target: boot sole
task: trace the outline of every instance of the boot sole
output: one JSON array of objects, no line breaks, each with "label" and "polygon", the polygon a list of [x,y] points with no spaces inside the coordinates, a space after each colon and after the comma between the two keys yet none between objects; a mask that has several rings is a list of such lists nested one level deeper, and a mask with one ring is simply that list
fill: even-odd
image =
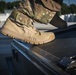
[{"label": "boot sole", "polygon": [[12,37],[10,38],[15,38],[20,40],[24,40],[23,41],[31,44],[35,44],[35,45],[47,43],[53,41],[55,39],[55,35],[49,36],[51,37],[47,40],[43,42],[38,42],[34,41],[36,42],[31,42],[26,39],[23,39],[23,36],[15,33],[12,31],[6,28],[2,28],[0,32],[4,35],[7,36]]}]

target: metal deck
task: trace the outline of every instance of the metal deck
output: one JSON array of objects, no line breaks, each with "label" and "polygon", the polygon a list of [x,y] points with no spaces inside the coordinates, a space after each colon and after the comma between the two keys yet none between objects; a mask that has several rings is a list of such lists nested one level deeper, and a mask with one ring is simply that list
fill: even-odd
[{"label": "metal deck", "polygon": [[[19,40],[14,39],[14,42],[12,44],[19,52],[25,56],[27,55],[25,54],[28,54],[32,56],[39,61],[43,62],[42,63],[47,65],[47,67],[51,68],[56,71],[61,75],[69,75],[65,73],[64,74],[63,70],[59,69],[59,67],[57,65],[57,61],[61,60],[60,59],[60,58],[74,56],[72,55],[76,55],[76,25],[72,25],[72,26],[67,27],[69,28],[63,29],[53,30],[53,31],[55,34],[56,35],[56,39],[53,41],[46,44],[40,45],[33,45],[23,42]],[[30,60],[29,57],[28,59]]]}]

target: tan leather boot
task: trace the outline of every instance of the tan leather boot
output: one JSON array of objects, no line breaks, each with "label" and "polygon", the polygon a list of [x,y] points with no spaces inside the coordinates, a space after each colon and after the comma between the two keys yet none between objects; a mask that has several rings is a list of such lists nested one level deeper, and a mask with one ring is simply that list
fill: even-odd
[{"label": "tan leather boot", "polygon": [[55,39],[55,36],[53,32],[42,32],[38,31],[34,26],[33,28],[32,21],[29,17],[28,17],[19,11],[18,10],[14,10],[11,15],[6,21],[4,25],[1,30],[1,33],[5,35],[8,35],[9,37],[16,38],[22,40],[31,44],[41,44],[49,42]]}]

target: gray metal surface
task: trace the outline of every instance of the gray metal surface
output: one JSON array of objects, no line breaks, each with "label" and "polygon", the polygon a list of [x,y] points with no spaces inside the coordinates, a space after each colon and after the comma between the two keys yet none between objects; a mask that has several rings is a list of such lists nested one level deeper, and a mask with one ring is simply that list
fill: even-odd
[{"label": "gray metal surface", "polygon": [[[53,30],[54,34],[55,32],[56,38],[54,41],[41,45],[37,45],[37,46],[25,43],[21,43],[23,44],[28,48],[31,50],[31,48],[34,48],[33,51],[37,51],[37,53],[40,52],[36,49],[38,48],[46,52],[51,54],[52,55],[57,58],[61,58],[67,56],[65,57],[69,57],[75,55],[76,55],[76,24],[74,25],[72,25],[65,29],[59,29]],[[35,47],[36,47],[36,48],[35,49]],[[43,55],[44,55],[44,54],[43,53]]]},{"label": "gray metal surface", "polygon": [[38,46],[40,48],[58,57],[61,58],[66,56],[67,57],[74,55],[76,55],[76,29],[71,29],[73,30],[69,30],[58,34],[56,34],[56,39],[53,41],[49,43]]},{"label": "gray metal surface", "polygon": [[47,51],[44,50],[39,48],[39,47],[29,44],[25,43],[24,44],[20,42],[19,41],[14,39],[14,42],[12,43],[13,49],[18,51],[19,52],[26,58],[34,65],[38,68],[46,75],[51,75],[49,74],[56,75],[70,75],[68,74],[58,67],[56,62],[60,59],[59,58],[52,54],[47,52]]},{"label": "gray metal surface", "polygon": [[[76,25],[72,25],[72,26],[67,27],[69,28],[63,29],[57,29],[52,31],[55,33],[56,37],[57,38],[53,41],[45,44],[39,45],[33,45],[23,42],[19,40],[20,41],[16,40],[17,41],[21,43],[19,44],[22,44],[26,49],[31,51],[35,53],[37,52],[39,54],[40,52],[40,54],[44,56],[49,57],[49,55],[52,56],[57,59],[61,58],[67,56],[65,57],[69,57],[75,55],[76,55]],[[42,54],[41,53],[42,51]]]},{"label": "gray metal surface", "polygon": [[[76,55],[76,50],[75,52],[76,48],[76,25],[71,25],[73,26],[69,26],[69,27],[65,29],[60,29],[52,31],[55,33],[56,37],[57,38],[53,41],[42,45],[33,45],[23,42],[24,41],[14,39],[14,42],[12,44],[13,47],[15,48],[25,57],[36,66],[38,65],[35,65],[40,63],[41,63],[41,64],[46,66],[48,69],[49,70],[54,71],[55,74],[57,74],[57,73],[61,75],[69,75],[67,74],[61,69],[57,66],[57,62],[61,59],[59,58],[74,56],[72,55]],[[36,63],[36,61],[30,58],[29,55],[37,60],[39,63]],[[36,64],[33,63],[35,62]]]}]

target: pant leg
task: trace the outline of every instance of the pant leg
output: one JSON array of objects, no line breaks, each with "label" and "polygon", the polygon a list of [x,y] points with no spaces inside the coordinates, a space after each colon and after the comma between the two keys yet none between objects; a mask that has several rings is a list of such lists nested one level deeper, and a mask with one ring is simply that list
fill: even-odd
[{"label": "pant leg", "polygon": [[37,1],[33,0],[26,0],[22,2],[20,6],[20,8],[18,8],[19,10],[25,14],[27,14],[27,16],[36,21],[40,23],[44,23],[45,24],[49,23],[51,19],[52,19],[56,12],[50,10],[45,8],[40,1],[36,0]]},{"label": "pant leg", "polygon": [[62,5],[63,1],[64,0],[53,0],[55,1],[61,5]]},{"label": "pant leg", "polygon": [[52,11],[56,11],[56,12],[61,10],[61,5],[59,1],[57,0],[41,0],[44,6],[48,9]]}]

